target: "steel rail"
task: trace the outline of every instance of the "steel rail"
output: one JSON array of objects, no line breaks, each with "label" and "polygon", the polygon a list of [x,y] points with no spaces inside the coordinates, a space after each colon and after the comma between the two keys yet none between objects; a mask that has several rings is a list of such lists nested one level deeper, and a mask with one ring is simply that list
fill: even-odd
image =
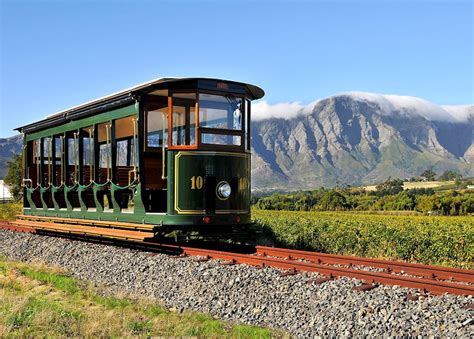
[{"label": "steel rail", "polygon": [[382,268],[388,272],[405,273],[434,279],[451,280],[466,282],[474,284],[474,270],[435,266],[378,259],[343,255],[337,255],[314,252],[261,246],[256,246],[257,254],[265,256],[269,256],[292,259],[299,259],[308,260],[312,262],[321,263],[346,265],[350,266],[355,265]]}]

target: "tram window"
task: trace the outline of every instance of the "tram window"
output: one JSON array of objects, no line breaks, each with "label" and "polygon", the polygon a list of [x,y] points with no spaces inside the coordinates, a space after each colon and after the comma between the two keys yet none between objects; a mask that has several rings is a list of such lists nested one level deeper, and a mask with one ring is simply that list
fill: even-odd
[{"label": "tram window", "polygon": [[35,140],[33,144],[34,150],[33,149],[34,155],[34,163],[36,166],[36,177],[37,181],[36,184],[39,185],[40,185],[41,181],[40,175],[41,171],[40,169],[41,163],[41,140],[39,139],[37,140]]},{"label": "tram window", "polygon": [[250,126],[250,113],[251,105],[250,100],[245,99],[245,140],[244,142],[246,146],[245,146],[247,150],[250,150],[250,134],[249,136],[250,130],[249,132]]},{"label": "tram window", "polygon": [[227,135],[216,134],[208,133],[202,133],[201,136],[201,141],[203,144],[224,145],[228,145],[241,146],[242,144],[241,136]]},{"label": "tram window", "polygon": [[199,94],[199,127],[221,129],[242,130],[242,98],[237,98],[231,95],[226,96],[222,96],[206,94]]},{"label": "tram window", "polygon": [[93,148],[94,150],[92,134],[93,130],[93,128],[92,127],[88,127],[81,130],[82,137],[83,159],[83,165],[89,166],[92,162],[93,164]]},{"label": "tram window", "polygon": [[52,179],[51,176],[51,170],[50,165],[51,167],[52,145],[51,138],[47,137],[43,139],[43,175],[44,181],[43,181],[45,185],[49,185],[50,184]]},{"label": "tram window", "polygon": [[67,139],[68,145],[68,165],[72,165],[71,166],[75,165],[75,156],[76,148],[75,150],[76,144],[73,138],[69,138]]},{"label": "tram window", "polygon": [[43,139],[43,150],[44,164],[47,165],[49,164],[49,160],[50,160],[52,152],[52,149],[51,138],[48,137]]},{"label": "tram window", "polygon": [[99,161],[98,166],[99,170],[98,172],[99,178],[97,178],[97,182],[104,183],[111,179],[111,174],[111,123],[108,122],[97,125],[97,142],[99,146]]},{"label": "tram window", "polygon": [[176,146],[183,145],[196,145],[196,121],[195,117],[196,113],[196,93],[173,93],[172,122],[173,129],[172,132],[172,145]]},{"label": "tram window", "polygon": [[163,146],[163,141],[166,147],[168,143],[168,122],[167,117],[168,111],[168,107],[162,107],[162,108],[154,110],[147,111],[146,115],[147,123],[147,147],[155,148]]},{"label": "tram window", "polygon": [[61,184],[63,180],[62,168],[62,164],[61,159],[63,155],[62,154],[62,147],[61,142],[62,140],[60,136],[55,136],[53,140],[54,140],[54,146],[53,144],[54,152],[54,156],[55,172],[54,170],[52,181],[53,179],[53,184],[57,186]]},{"label": "tram window", "polygon": [[[134,165],[138,167],[138,143],[135,143],[136,137],[136,115],[115,120],[115,139],[117,140],[115,149],[116,153],[116,159],[115,161],[117,174],[115,182],[121,185],[126,185],[128,182],[128,178],[129,172]],[[135,130],[133,129],[135,124]]]},{"label": "tram window", "polygon": [[74,132],[67,132],[66,137],[65,145],[67,149],[66,153],[67,157],[66,164],[67,164],[66,169],[66,185],[72,186],[76,183],[77,179],[78,159],[78,138],[74,138]]},{"label": "tram window", "polygon": [[87,184],[94,180],[93,175],[94,152],[93,127],[92,126],[81,129],[81,133],[82,147],[83,180],[83,184]]}]

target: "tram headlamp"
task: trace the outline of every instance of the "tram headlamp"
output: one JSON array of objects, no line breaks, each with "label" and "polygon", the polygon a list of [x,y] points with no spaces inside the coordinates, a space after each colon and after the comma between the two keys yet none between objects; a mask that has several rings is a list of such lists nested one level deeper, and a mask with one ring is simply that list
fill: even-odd
[{"label": "tram headlamp", "polygon": [[225,200],[228,199],[231,194],[231,188],[228,182],[223,181],[219,183],[216,189],[217,195],[221,200]]}]

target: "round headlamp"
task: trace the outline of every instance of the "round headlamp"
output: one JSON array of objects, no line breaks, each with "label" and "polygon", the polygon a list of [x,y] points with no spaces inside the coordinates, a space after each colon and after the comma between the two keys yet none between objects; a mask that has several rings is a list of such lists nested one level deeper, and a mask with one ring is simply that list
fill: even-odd
[{"label": "round headlamp", "polygon": [[221,181],[217,186],[216,191],[218,198],[222,199],[220,200],[224,200],[228,199],[231,194],[231,188],[228,182],[224,181]]}]

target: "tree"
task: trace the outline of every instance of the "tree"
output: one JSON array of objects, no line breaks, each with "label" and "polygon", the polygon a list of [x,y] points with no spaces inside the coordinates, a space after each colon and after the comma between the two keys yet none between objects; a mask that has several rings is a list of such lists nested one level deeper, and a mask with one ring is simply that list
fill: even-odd
[{"label": "tree", "polygon": [[454,171],[450,170],[446,170],[439,178],[440,181],[446,181],[457,180],[462,179],[462,175]]},{"label": "tree", "polygon": [[7,174],[4,179],[4,183],[8,186],[10,192],[15,200],[20,201],[23,195],[22,182],[22,159],[21,155],[14,155],[13,160],[8,162],[8,170]]},{"label": "tree", "polygon": [[426,178],[427,181],[434,181],[435,179],[436,174],[433,170],[429,169],[426,170],[421,173],[421,176],[425,178]]},{"label": "tree", "polygon": [[391,179],[391,177],[389,177],[386,181],[376,186],[376,190],[378,195],[382,196],[387,195],[394,195],[399,193],[403,191],[403,181],[400,179]]},{"label": "tree", "polygon": [[324,193],[317,207],[317,209],[325,211],[327,211],[344,210],[349,208],[350,207],[348,203],[347,202],[346,197],[340,193],[334,190],[331,190]]}]

